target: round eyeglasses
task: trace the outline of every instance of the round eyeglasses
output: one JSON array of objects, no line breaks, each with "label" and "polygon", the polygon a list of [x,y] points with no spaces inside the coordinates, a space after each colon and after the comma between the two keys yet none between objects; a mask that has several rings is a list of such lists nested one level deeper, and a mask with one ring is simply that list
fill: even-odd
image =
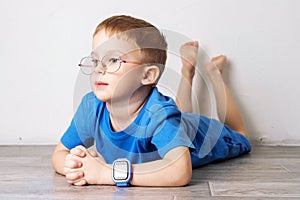
[{"label": "round eyeglasses", "polygon": [[108,56],[104,56],[101,60],[93,58],[94,57],[89,56],[87,57],[82,58],[79,65],[82,72],[83,73],[87,75],[91,75],[95,71],[99,64],[100,64],[100,68],[101,67],[99,71],[101,73],[106,73],[104,72],[112,73],[116,72],[120,69],[121,65],[121,63],[126,63],[139,64],[143,64],[139,62],[130,62],[123,60],[118,57]]}]

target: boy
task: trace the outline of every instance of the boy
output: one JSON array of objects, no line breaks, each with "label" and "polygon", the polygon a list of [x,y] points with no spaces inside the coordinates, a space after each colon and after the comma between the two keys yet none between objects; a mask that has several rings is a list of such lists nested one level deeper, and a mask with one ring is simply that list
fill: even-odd
[{"label": "boy", "polygon": [[[178,90],[177,103],[183,112],[179,111],[174,101],[170,98],[160,94],[155,86],[160,77],[165,65],[167,45],[163,36],[157,28],[143,20],[121,15],[108,18],[98,25],[94,34],[92,46],[93,50],[91,57],[87,57],[82,60],[80,66],[84,73],[90,74],[92,93],[87,94],[83,99],[69,127],[61,139],[53,154],[53,167],[59,173],[65,175],[69,183],[76,185],[95,184],[100,184],[124,186],[129,184],[139,186],[184,186],[190,182],[192,174],[192,168],[217,160],[233,157],[249,152],[251,147],[246,137],[246,133],[240,115],[226,87],[226,105],[227,113],[225,117],[225,122],[232,130],[220,123],[200,115],[184,113],[186,111],[191,111],[189,106],[191,101],[190,90],[195,68],[198,43],[193,41],[182,46],[181,53],[183,57],[182,80]],[[213,59],[206,67],[206,72],[212,82],[218,106],[222,107],[222,102],[218,102],[218,93],[224,84],[220,73],[225,59],[224,55]],[[217,128],[221,127],[221,134],[216,144],[207,155],[200,155],[200,149],[208,129],[211,124]],[[86,150],[95,143],[97,153]]]}]

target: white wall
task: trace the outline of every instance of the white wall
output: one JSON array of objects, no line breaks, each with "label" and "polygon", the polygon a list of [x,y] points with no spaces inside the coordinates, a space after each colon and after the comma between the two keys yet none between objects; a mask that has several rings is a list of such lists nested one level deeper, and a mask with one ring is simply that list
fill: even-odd
[{"label": "white wall", "polygon": [[247,128],[253,139],[259,139],[268,144],[295,144],[300,145],[300,113],[299,105],[300,89],[297,79],[300,73],[300,2],[296,0],[262,0],[243,1],[237,0],[189,1],[185,3],[181,0],[163,1],[159,0],[145,1],[134,0],[120,1],[105,1],[97,0],[91,1],[67,0],[63,1],[55,0],[48,1],[30,0],[25,1],[11,0],[0,0],[0,61],[1,65],[0,78],[1,101],[0,108],[0,144],[52,144],[57,142],[69,123],[73,114],[73,98],[75,85],[78,74],[77,64],[81,58],[90,52],[92,34],[97,24],[106,17],[116,14],[128,14],[145,19],[162,28],[172,30],[199,41],[205,49],[208,55],[226,54],[229,59],[224,76],[241,109]]}]

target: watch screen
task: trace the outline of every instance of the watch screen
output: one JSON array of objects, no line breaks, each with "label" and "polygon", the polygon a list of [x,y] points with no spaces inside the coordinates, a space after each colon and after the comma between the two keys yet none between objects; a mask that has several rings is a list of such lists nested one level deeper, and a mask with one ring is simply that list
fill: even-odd
[{"label": "watch screen", "polygon": [[120,161],[116,162],[114,166],[113,175],[114,179],[119,180],[126,180],[128,178],[128,174],[129,168],[128,163],[125,161]]}]

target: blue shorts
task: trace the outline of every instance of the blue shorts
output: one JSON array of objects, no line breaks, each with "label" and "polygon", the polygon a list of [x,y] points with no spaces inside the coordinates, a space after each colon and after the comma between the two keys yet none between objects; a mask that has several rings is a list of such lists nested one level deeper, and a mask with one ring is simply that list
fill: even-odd
[{"label": "blue shorts", "polygon": [[[229,159],[235,157],[245,154],[251,151],[251,145],[248,139],[243,135],[231,129],[227,126],[214,119],[209,118],[205,116],[197,114],[184,113],[184,118],[187,118],[190,122],[189,126],[191,129],[193,125],[198,124],[198,127],[193,127],[197,129],[194,139],[192,139],[195,150],[191,152],[191,156],[192,164],[193,168],[194,168],[213,162],[221,160]],[[198,122],[195,122],[195,119],[198,119]]]}]

